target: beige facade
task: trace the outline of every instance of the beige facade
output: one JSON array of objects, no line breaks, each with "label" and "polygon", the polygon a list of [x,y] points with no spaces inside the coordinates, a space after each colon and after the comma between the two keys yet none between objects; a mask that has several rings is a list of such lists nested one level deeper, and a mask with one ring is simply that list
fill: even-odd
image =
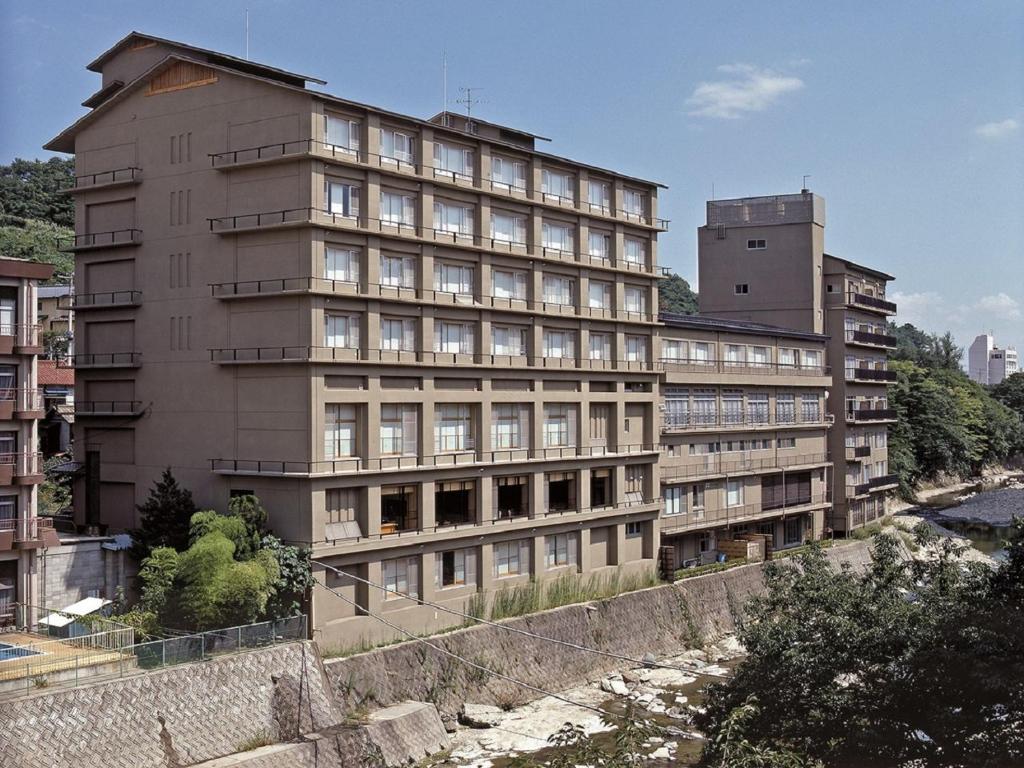
[{"label": "beige facade", "polygon": [[[314,556],[375,583],[460,607],[475,594],[534,579],[654,569],[658,537],[658,373],[653,359],[657,306],[657,184],[537,151],[535,135],[448,114],[420,120],[308,90],[306,77],[157,39],[132,34],[89,66],[104,77],[91,112],[47,145],[76,157],[75,447],[85,471],[76,488],[76,518],[86,528],[129,529],[155,478],[168,466],[202,506],[224,509],[233,493],[254,492],[264,501],[275,533],[313,548]],[[344,577],[325,578],[363,610],[318,590],[312,608],[316,636],[331,645],[389,633],[366,610],[417,632],[452,624],[452,618]]]},{"label": "beige facade", "polygon": [[780,549],[820,538],[831,503],[832,465],[828,452],[828,432],[833,420],[826,410],[826,392],[831,383],[830,369],[825,365],[826,337],[752,323],[663,314],[659,338],[661,369],[661,494],[664,503],[660,527],[662,548],[668,548],[666,569],[709,562],[721,551],[733,554],[728,542],[767,536],[771,549]]},{"label": "beige facade", "polygon": [[41,331],[37,314],[37,283],[50,277],[53,271],[51,266],[8,258],[0,258],[0,626],[10,622],[15,616],[14,604],[39,605],[37,555],[40,548],[57,544],[57,540],[51,521],[37,517],[37,489],[43,478],[42,459],[38,447],[38,421],[43,415],[43,400],[37,379],[37,359],[42,350]]},{"label": "beige facade", "polygon": [[827,403],[836,426],[830,431],[829,452],[835,467],[834,510],[826,524],[841,533],[863,525],[885,514],[885,493],[898,485],[887,464],[887,428],[895,419],[895,412],[887,406],[887,385],[895,380],[895,373],[886,369],[888,352],[895,348],[895,339],[888,333],[887,319],[896,313],[896,305],[885,299],[886,283],[894,278],[889,275],[827,254],[824,248],[825,200],[805,190],[801,194],[708,201],[706,225],[698,230],[701,314],[735,320],[753,321],[824,334],[828,337],[827,360],[834,372]]}]

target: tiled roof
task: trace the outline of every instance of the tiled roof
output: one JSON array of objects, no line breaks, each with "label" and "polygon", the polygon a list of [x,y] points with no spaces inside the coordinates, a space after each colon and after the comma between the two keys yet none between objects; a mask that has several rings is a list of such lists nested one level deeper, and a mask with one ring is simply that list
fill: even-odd
[{"label": "tiled roof", "polygon": [[39,386],[74,386],[74,369],[69,367],[57,367],[56,361],[45,359],[38,359],[38,382]]}]

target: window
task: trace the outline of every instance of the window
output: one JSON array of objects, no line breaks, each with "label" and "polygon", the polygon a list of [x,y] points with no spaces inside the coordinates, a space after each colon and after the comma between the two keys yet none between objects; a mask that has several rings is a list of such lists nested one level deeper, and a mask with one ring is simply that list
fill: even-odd
[{"label": "window", "polygon": [[623,205],[624,211],[628,214],[636,216],[642,216],[645,211],[645,195],[641,191],[628,189],[623,189]]},{"label": "window", "polygon": [[381,331],[380,346],[381,350],[398,351],[415,351],[416,346],[415,339],[415,319],[381,317]]},{"label": "window", "polygon": [[492,273],[493,287],[493,294],[495,298],[514,300],[527,300],[527,276],[526,272],[495,269]]},{"label": "window", "polygon": [[415,288],[415,262],[413,258],[405,256],[381,255],[381,272],[380,279],[381,285],[393,287],[410,288]]},{"label": "window", "polygon": [[403,531],[416,530],[418,526],[418,493],[417,486],[382,486],[381,491],[381,534],[388,534]]},{"label": "window", "polygon": [[470,355],[475,353],[474,330],[473,324],[447,321],[435,321],[434,336],[434,352]]},{"label": "window", "polygon": [[385,591],[386,589],[385,599],[394,599],[408,595],[414,598],[419,598],[418,579],[419,557],[408,557],[382,561],[382,575]]},{"label": "window", "polygon": [[592,509],[611,507],[614,503],[614,499],[612,491],[612,470],[605,468],[593,468],[590,474],[590,504]]},{"label": "window", "polygon": [[609,234],[602,232],[590,230],[588,233],[588,252],[591,257],[606,260],[610,258],[611,238]]},{"label": "window", "polygon": [[749,294],[749,284],[735,284],[734,289],[734,293],[737,295],[745,295]]},{"label": "window", "polygon": [[717,400],[714,392],[707,390],[699,390],[694,393],[693,404],[693,411],[694,423],[700,425],[714,425],[717,421]]},{"label": "window", "polygon": [[750,351],[750,362],[751,366],[761,368],[768,367],[771,362],[770,350],[766,347],[760,346],[753,346]]},{"label": "window", "polygon": [[669,427],[682,427],[690,424],[690,403],[688,390],[671,388],[665,390],[665,425]]},{"label": "window", "polygon": [[779,348],[779,367],[797,367],[799,364],[799,351],[791,348]]},{"label": "window", "polygon": [[383,404],[381,408],[380,437],[380,452],[384,455],[418,455],[418,409],[416,405],[394,404]]},{"label": "window", "polygon": [[577,553],[578,549],[577,534],[573,533],[557,534],[545,536],[545,563],[547,568],[551,568],[577,565]]},{"label": "window", "polygon": [[549,196],[570,201],[575,200],[575,195],[573,190],[574,184],[574,178],[572,174],[546,169],[542,170],[542,191],[545,196]]},{"label": "window", "polygon": [[611,207],[611,189],[609,183],[597,180],[589,180],[588,185],[588,202],[591,208],[597,208],[607,212]]},{"label": "window", "polygon": [[341,404],[326,404],[325,409],[324,441],[325,459],[329,460],[356,456],[356,431],[357,427],[356,406]]},{"label": "window", "polygon": [[494,185],[521,190],[526,190],[526,165],[525,161],[497,156],[491,156],[491,178]]},{"label": "window", "polygon": [[572,252],[574,248],[573,241],[573,227],[567,224],[544,221],[542,225],[542,244],[544,248],[558,250],[568,252]]},{"label": "window", "polygon": [[435,406],[435,452],[440,453],[471,450],[473,446],[472,431],[473,427],[470,406],[466,404],[444,404]]},{"label": "window", "polygon": [[528,356],[528,328],[519,326],[510,326],[492,325],[492,347],[491,351],[493,355],[516,356]]},{"label": "window", "polygon": [[687,342],[678,340],[663,339],[662,344],[662,359],[674,361],[683,360],[687,360]]},{"label": "window", "polygon": [[380,151],[382,158],[410,164],[415,162],[415,153],[414,148],[415,138],[412,134],[388,128],[381,128],[381,134]]},{"label": "window", "polygon": [[575,359],[576,355],[575,346],[575,332],[568,330],[545,330],[543,337],[544,356],[548,358],[571,359]]},{"label": "window", "polygon": [[353,283],[359,283],[359,251],[352,249],[346,249],[327,246],[325,250],[325,270],[324,275],[325,279],[330,280]]},{"label": "window", "polygon": [[511,243],[526,244],[526,217],[518,214],[496,211],[492,211],[491,218],[491,236],[494,240]]},{"label": "window", "polygon": [[711,361],[711,345],[706,342],[695,342],[691,344],[691,362],[698,364],[709,364]]},{"label": "window", "polygon": [[664,498],[665,502],[664,513],[667,516],[677,515],[685,512],[686,495],[684,486],[667,486],[664,490]]},{"label": "window", "polygon": [[802,536],[802,521],[800,517],[787,518],[785,522],[784,539],[784,544],[788,546],[800,543]]},{"label": "window", "polygon": [[611,335],[606,333],[594,333],[592,332],[589,337],[589,358],[592,360],[611,360]]},{"label": "window", "polygon": [[752,424],[767,424],[769,421],[769,397],[767,393],[760,392],[747,394],[747,404],[748,422]]},{"label": "window", "polygon": [[[530,480],[528,476],[495,477],[492,485],[494,498],[493,503],[498,519],[510,519],[528,516],[531,504],[529,491],[530,485]],[[528,567],[530,560],[529,553],[523,560],[524,567]]]},{"label": "window", "polygon": [[327,212],[349,218],[355,218],[359,216],[360,206],[360,188],[355,184],[327,181],[326,186],[326,192]]},{"label": "window", "polygon": [[354,120],[325,114],[325,143],[328,150],[339,149],[354,152],[359,150],[359,143],[360,123]]},{"label": "window", "polygon": [[743,480],[728,480],[726,484],[726,507],[735,507],[743,505]]},{"label": "window", "polygon": [[565,306],[570,306],[574,305],[575,284],[571,278],[559,276],[545,275],[543,278],[543,301],[547,303]]},{"label": "window", "polygon": [[727,366],[740,366],[745,364],[746,356],[746,349],[743,345],[727,344],[725,348],[725,361]]},{"label": "window", "polygon": [[415,225],[415,217],[416,199],[414,195],[385,191],[380,192],[380,221],[395,225]]},{"label": "window", "polygon": [[468,295],[474,295],[474,268],[470,265],[435,262],[434,269],[434,289],[443,292]]},{"label": "window", "polygon": [[795,422],[795,396],[790,393],[779,393],[776,398],[776,421],[780,424],[790,424]]},{"label": "window", "polygon": [[741,392],[727,391],[722,394],[722,401],[723,423],[727,425],[738,425],[743,423],[743,395]]},{"label": "window", "polygon": [[821,368],[822,355],[821,351],[815,350],[805,350],[803,353],[803,367],[810,368]]},{"label": "window", "polygon": [[544,447],[571,447],[576,445],[577,423],[577,406],[562,404],[544,404]]},{"label": "window", "polygon": [[631,362],[647,362],[647,337],[631,335],[626,335],[624,339],[625,345],[625,360]]},{"label": "window", "polygon": [[474,215],[474,210],[472,206],[466,206],[454,203],[434,200],[434,230],[465,235],[472,235],[474,231],[473,221]]},{"label": "window", "polygon": [[494,577],[499,578],[520,575],[529,572],[530,555],[532,547],[532,541],[528,539],[522,539],[505,542],[497,542],[493,546]]},{"label": "window", "polygon": [[326,347],[337,348],[358,349],[360,345],[360,337],[359,333],[360,317],[355,315],[324,314],[325,323],[324,342]]},{"label": "window", "polygon": [[589,307],[593,309],[598,309],[607,310],[611,308],[612,300],[612,283],[595,280],[590,280],[588,290]]},{"label": "window", "polygon": [[642,536],[643,532],[643,523],[638,521],[627,522],[625,526],[625,534],[626,538],[636,538]]},{"label": "window", "polygon": [[806,422],[814,423],[821,421],[820,397],[816,394],[803,394],[801,397],[801,421]]},{"label": "window", "polygon": [[492,449],[497,450],[522,449],[528,446],[528,436],[529,410],[527,406],[520,404],[494,404],[492,408],[492,420],[491,427]]},{"label": "window", "polygon": [[747,239],[747,250],[761,250],[766,249],[766,240],[762,239]]},{"label": "window", "polygon": [[644,289],[634,286],[626,286],[624,293],[624,305],[627,312],[642,314],[646,313],[646,293]]},{"label": "window", "polygon": [[436,553],[435,558],[436,568],[435,583],[438,588],[449,588],[476,584],[476,550],[472,548],[467,548]]},{"label": "window", "polygon": [[474,154],[473,150],[435,141],[434,146],[434,168],[460,176],[472,178],[474,163]]},{"label": "window", "polygon": [[624,250],[623,257],[625,262],[631,264],[642,265],[646,264],[646,245],[644,241],[634,238],[628,237],[624,239]]},{"label": "window", "polygon": [[461,481],[447,481],[435,483],[435,509],[436,525],[441,526],[473,524],[477,522],[476,482],[471,479]]}]

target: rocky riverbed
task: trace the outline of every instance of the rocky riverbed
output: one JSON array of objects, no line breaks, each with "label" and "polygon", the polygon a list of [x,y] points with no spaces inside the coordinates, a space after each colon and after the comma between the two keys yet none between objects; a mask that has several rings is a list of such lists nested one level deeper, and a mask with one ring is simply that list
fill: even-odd
[{"label": "rocky riverbed", "polygon": [[[617,672],[559,694],[571,701],[589,705],[614,714],[621,714],[629,706],[661,727],[663,735],[652,737],[645,746],[647,750],[645,765],[655,768],[694,765],[702,747],[701,735],[693,731],[689,719],[701,703],[703,686],[725,677],[744,650],[733,637],[728,637],[704,650],[690,650],[656,662],[673,668],[650,666],[625,667]],[[490,706],[466,704],[460,718],[460,724],[452,739],[452,748],[447,756],[434,762],[431,766],[458,766],[462,768],[505,768],[516,755],[531,755],[538,759],[553,757],[557,751],[548,744],[548,738],[567,722],[579,725],[599,745],[611,744],[615,727],[606,724],[598,714],[552,697],[544,697],[524,706],[508,710]]]}]

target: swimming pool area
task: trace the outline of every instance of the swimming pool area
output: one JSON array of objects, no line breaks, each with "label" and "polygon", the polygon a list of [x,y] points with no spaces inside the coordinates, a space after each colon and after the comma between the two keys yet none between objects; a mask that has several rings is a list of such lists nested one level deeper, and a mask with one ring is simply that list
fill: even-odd
[{"label": "swimming pool area", "polygon": [[41,651],[33,650],[29,648],[2,642],[0,642],[0,662],[37,655],[41,655]]}]

